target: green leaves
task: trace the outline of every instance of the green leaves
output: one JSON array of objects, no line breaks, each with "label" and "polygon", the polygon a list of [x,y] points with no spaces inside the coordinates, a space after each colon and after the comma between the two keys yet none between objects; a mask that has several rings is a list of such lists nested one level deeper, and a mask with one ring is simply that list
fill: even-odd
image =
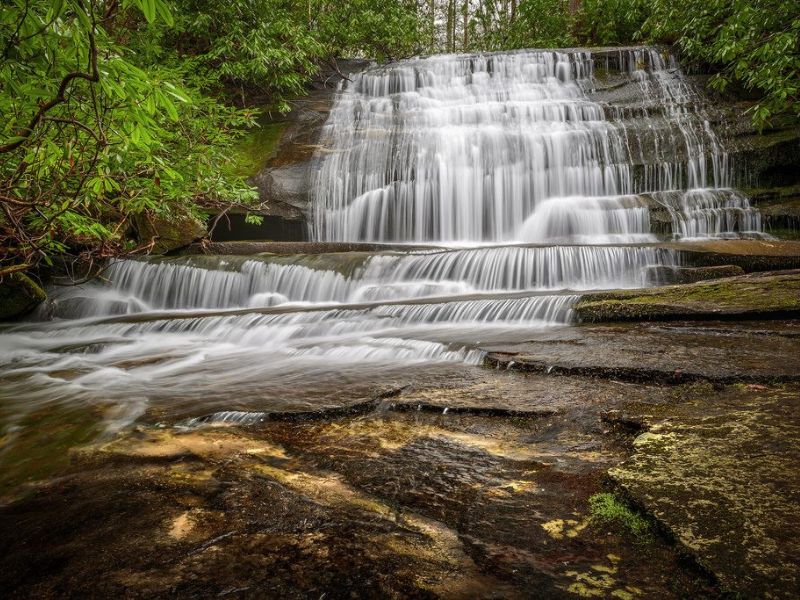
[{"label": "green leaves", "polygon": [[153,23],[160,19],[170,26],[174,25],[174,20],[170,8],[164,0],[124,0],[122,4],[126,8],[133,6],[139,9],[144,16],[148,23]]},{"label": "green leaves", "polygon": [[734,80],[744,89],[760,94],[763,98],[748,111],[755,123],[760,129],[782,114],[800,117],[800,28],[796,0],[688,0],[679,7],[667,0],[650,1],[651,12],[643,27],[643,33],[652,40],[677,43],[687,58],[696,62],[715,66],[720,71],[710,83],[718,90],[726,90]]},{"label": "green leaves", "polygon": [[[103,258],[130,249],[130,224],[139,215],[198,215],[209,205],[255,202],[257,194],[229,165],[234,143],[253,122],[252,113],[226,106],[203,92],[204,75],[192,60],[163,60],[153,53],[154,41],[173,19],[164,0],[129,0],[122,3],[123,11],[109,16],[84,12],[90,4],[76,0],[26,0],[0,12],[0,48],[16,35],[13,56],[0,64],[0,144],[24,140],[16,150],[0,154],[0,194],[14,199],[13,220],[0,213],[0,244],[4,249],[0,267],[48,261],[52,253],[70,252]],[[55,97],[66,74],[86,71],[95,46],[97,50],[99,82],[75,78],[62,102],[53,106],[28,136],[20,134],[43,104]]]},{"label": "green leaves", "polygon": [[245,224],[260,226],[263,222],[263,216],[247,213],[245,216]]},{"label": "green leaves", "polygon": [[580,42],[601,45],[629,44],[638,38],[638,33],[647,16],[649,3],[645,0],[583,0],[575,17],[575,23],[574,27],[576,36]]}]

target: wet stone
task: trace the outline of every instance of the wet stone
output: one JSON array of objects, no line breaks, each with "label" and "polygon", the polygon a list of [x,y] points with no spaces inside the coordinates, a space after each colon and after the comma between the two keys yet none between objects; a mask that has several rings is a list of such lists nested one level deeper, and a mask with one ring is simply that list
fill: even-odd
[{"label": "wet stone", "polygon": [[[518,413],[493,415],[395,410],[385,403],[369,414],[301,420],[269,420],[256,427],[140,428],[113,438],[73,449],[71,467],[55,478],[6,496],[0,509],[0,527],[17,535],[0,537],[0,586],[18,596],[45,597],[64,587],[80,597],[149,596],[168,590],[178,598],[236,593],[239,597],[364,597],[525,598],[535,591],[557,599],[592,594],[638,597],[704,596],[714,590],[706,578],[682,568],[671,545],[658,540],[642,545],[621,534],[591,524],[587,499],[601,487],[604,473],[627,456],[625,439],[605,431],[599,415],[604,406],[642,398],[642,388],[562,378],[563,388],[552,385],[552,378],[475,370],[471,376],[406,385],[384,400],[409,405],[425,397],[441,406],[474,405],[479,398],[500,410],[514,408]],[[648,398],[656,406],[672,401],[670,389],[649,388]],[[519,414],[543,401],[553,401],[556,412]]]},{"label": "wet stone", "polygon": [[594,292],[584,295],[574,307],[579,318],[584,322],[661,320],[670,319],[719,319],[788,318],[800,315],[800,270],[788,270],[731,277],[708,282],[703,281],[689,285],[677,285],[639,290],[620,290],[608,292]]},{"label": "wet stone", "polygon": [[797,381],[800,377],[800,328],[797,321],[755,321],[747,323],[709,322],[678,322],[660,323],[627,323],[603,325],[588,325],[545,332],[531,337],[531,341],[523,344],[511,344],[500,347],[486,346],[488,365],[498,368],[556,374],[582,375],[636,382],[656,382],[674,384],[701,380],[721,383]]},{"label": "wet stone", "polygon": [[717,391],[702,390],[668,410],[642,411],[649,430],[635,438],[633,455],[621,465],[610,470],[608,475],[630,497],[667,528],[679,543],[720,581],[723,589],[749,597],[790,598],[800,593],[800,568],[796,559],[800,551],[800,479],[796,468],[800,455],[797,441],[800,434],[800,388],[794,384],[774,387],[751,385],[734,386]]}]

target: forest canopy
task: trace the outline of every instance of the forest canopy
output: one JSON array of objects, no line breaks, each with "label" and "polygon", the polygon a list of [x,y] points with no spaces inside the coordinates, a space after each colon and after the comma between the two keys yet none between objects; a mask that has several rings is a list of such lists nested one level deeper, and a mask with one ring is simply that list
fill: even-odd
[{"label": "forest canopy", "polygon": [[720,90],[738,85],[761,98],[750,113],[760,127],[777,116],[800,113],[800,16],[795,0],[689,0],[679,5],[667,0],[403,0],[380,2],[373,0],[243,0],[229,3],[209,0],[5,0],[0,15],[0,207],[0,277],[49,262],[54,255],[73,255],[92,261],[131,252],[147,251],[153,243],[131,233],[154,220],[199,219],[223,206],[252,207],[258,198],[232,160],[237,140],[255,125],[260,111],[286,112],[323,65],[333,66],[339,57],[367,57],[383,61],[436,52],[465,52],[536,47],[654,43],[673,43],[685,61],[715,70],[713,84]]}]

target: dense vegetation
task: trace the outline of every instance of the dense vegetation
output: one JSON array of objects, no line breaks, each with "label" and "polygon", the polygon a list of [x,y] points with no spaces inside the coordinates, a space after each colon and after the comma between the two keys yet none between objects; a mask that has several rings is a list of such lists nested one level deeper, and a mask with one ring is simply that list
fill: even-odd
[{"label": "dense vegetation", "polygon": [[321,63],[346,54],[363,54],[388,59],[416,52],[431,35],[402,1],[379,6],[366,0],[342,2],[271,0],[247,0],[229,3],[204,0],[13,0],[0,12],[0,115],[0,206],[0,275],[26,270],[56,255],[73,255],[89,261],[150,248],[153,240],[141,232],[153,231],[152,222],[197,218],[220,206],[251,205],[257,197],[231,159],[237,139],[256,123],[255,103],[280,112],[290,109],[287,100],[301,92]]},{"label": "dense vegetation", "polygon": [[800,113],[800,17],[795,0],[690,0],[679,5],[667,0],[405,0],[378,3],[374,0],[243,0],[231,3],[206,0],[6,0],[0,10],[0,237],[0,276],[27,270],[60,254],[90,260],[150,249],[152,222],[203,218],[206,213],[226,205],[252,206],[257,197],[232,159],[238,138],[255,125],[259,107],[283,113],[324,64],[336,69],[336,57],[363,56],[391,60],[422,53],[641,42],[675,43],[686,59],[714,67],[718,73],[713,83],[720,89],[733,85],[752,91],[762,99],[751,111],[756,124],[766,125],[775,115]]}]

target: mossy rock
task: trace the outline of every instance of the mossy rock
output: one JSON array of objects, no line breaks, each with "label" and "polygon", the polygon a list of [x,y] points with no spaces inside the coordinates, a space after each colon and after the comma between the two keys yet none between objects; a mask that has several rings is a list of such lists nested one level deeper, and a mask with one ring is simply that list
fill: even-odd
[{"label": "mossy rock", "polygon": [[745,174],[759,186],[769,187],[795,185],[800,184],[797,168],[800,163],[800,128],[794,126],[758,134],[754,134],[740,140],[742,148],[732,156],[740,172]]},{"label": "mossy rock", "polygon": [[152,240],[154,243],[151,253],[156,254],[164,254],[185,247],[207,235],[207,230],[204,224],[192,217],[183,216],[170,219],[153,218],[151,219],[139,218],[136,223],[139,238],[142,243],[146,243]]},{"label": "mossy rock", "polygon": [[575,310],[581,319],[586,322],[655,320],[681,318],[717,318],[729,316],[743,317],[772,316],[792,316],[800,314],[800,271],[788,271],[780,273],[768,273],[725,278],[713,281],[640,290],[625,290],[585,294],[575,306]]},{"label": "mossy rock", "polygon": [[678,267],[662,265],[656,265],[648,268],[647,274],[648,280],[657,283],[669,283],[682,284],[693,283],[701,281],[722,278],[744,275],[745,271],[740,266],[734,265],[725,265],[702,267]]},{"label": "mossy rock", "polygon": [[662,244],[661,247],[678,251],[683,265],[689,267],[705,267],[729,265],[739,266],[747,273],[796,269],[800,268],[800,245],[797,241],[775,240],[733,239],[735,240],[713,240],[694,242],[685,241]]},{"label": "mossy rock", "polygon": [[798,386],[789,384],[781,386],[740,385],[711,390],[698,389],[684,401],[663,406],[663,410],[646,407],[649,431],[635,439],[632,457],[609,471],[608,476],[616,489],[654,520],[700,568],[715,575],[725,598],[796,598],[800,585],[800,568],[797,557],[800,546],[800,506],[796,500],[800,487],[796,466],[800,454],[797,436],[800,430],[797,407]]},{"label": "mossy rock", "polygon": [[12,319],[26,314],[46,299],[46,294],[38,284],[24,274],[17,273],[6,277],[0,285],[0,320]]}]

